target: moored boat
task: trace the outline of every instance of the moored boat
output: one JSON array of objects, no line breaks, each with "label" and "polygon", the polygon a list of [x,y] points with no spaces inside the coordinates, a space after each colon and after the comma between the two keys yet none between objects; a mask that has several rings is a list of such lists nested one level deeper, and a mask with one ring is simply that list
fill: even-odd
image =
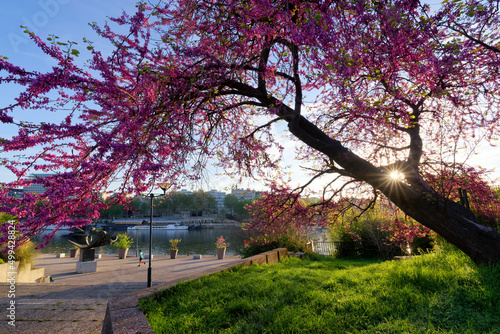
[{"label": "moored boat", "polygon": [[[191,227],[189,225],[179,224],[167,224],[165,225],[154,225],[153,224],[152,229],[157,230],[187,230]],[[131,226],[127,228],[127,231],[140,230],[149,230],[150,226],[148,224],[145,224],[141,225]]]}]

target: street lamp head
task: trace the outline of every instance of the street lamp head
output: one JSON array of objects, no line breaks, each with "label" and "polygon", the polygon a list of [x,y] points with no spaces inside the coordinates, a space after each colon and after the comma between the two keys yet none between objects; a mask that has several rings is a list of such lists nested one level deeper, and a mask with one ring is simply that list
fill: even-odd
[{"label": "street lamp head", "polygon": [[166,194],[166,191],[167,189],[161,186],[160,187],[163,191],[163,196],[167,195]]}]

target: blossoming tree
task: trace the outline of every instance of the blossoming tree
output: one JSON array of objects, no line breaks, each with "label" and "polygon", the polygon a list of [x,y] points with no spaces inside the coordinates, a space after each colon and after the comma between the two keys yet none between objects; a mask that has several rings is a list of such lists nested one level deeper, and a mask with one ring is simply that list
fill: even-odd
[{"label": "blossoming tree", "polygon": [[[114,48],[107,58],[89,44],[92,55],[87,69],[77,66],[73,58],[83,53],[72,43],[64,45],[53,37],[47,42],[31,33],[32,38],[42,51],[57,62],[50,72],[41,73],[19,68],[5,59],[0,61],[1,83],[18,84],[25,88],[12,104],[0,110],[0,121],[19,126],[18,135],[1,141],[3,152],[38,150],[29,160],[4,159],[3,163],[20,178],[1,189],[2,211],[19,216],[22,235],[31,236],[48,224],[65,225],[84,224],[96,218],[100,208],[99,193],[119,178],[121,195],[145,192],[158,182],[173,185],[182,177],[197,178],[211,157],[230,172],[261,177],[271,170],[279,170],[279,158],[268,153],[281,148],[271,127],[275,126],[302,145],[298,158],[310,162],[311,182],[325,182],[325,202],[335,193],[333,180],[345,181],[336,190],[369,186],[374,197],[382,194],[407,214],[453,243],[478,263],[496,262],[500,257],[500,234],[493,228],[479,224],[473,213],[432,187],[426,175],[451,158],[457,146],[469,145],[479,138],[490,140],[498,137],[498,72],[497,33],[498,10],[482,15],[479,2],[469,1],[480,15],[462,9],[468,5],[459,1],[443,7],[441,12],[434,14],[416,0],[352,1],[177,0],[160,2],[156,7],[141,2],[136,13],[113,19],[116,29],[107,25],[94,28],[101,36],[110,40]],[[24,177],[31,169],[55,172],[41,181],[47,190],[44,194],[25,194],[22,199],[8,198],[6,188],[30,183]],[[11,114],[20,108],[65,113],[60,122],[16,122]],[[494,1],[485,0],[484,9]],[[390,178],[395,171],[402,177]]]}]

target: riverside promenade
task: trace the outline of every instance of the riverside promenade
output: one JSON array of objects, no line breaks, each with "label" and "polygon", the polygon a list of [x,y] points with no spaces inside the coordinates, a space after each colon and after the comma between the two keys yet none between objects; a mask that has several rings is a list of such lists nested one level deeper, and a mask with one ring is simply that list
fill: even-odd
[{"label": "riverside promenade", "polygon": [[[76,274],[76,266],[77,258],[64,257],[59,259],[53,254],[44,254],[35,260],[36,267],[45,267],[45,276],[51,276],[54,281],[50,283],[19,283],[15,285],[15,298],[8,298],[10,285],[0,282],[0,333],[69,333],[73,334],[84,333],[101,333],[106,311],[108,300],[136,292],[147,288],[148,259],[144,259],[145,263],[138,268],[138,258],[133,254],[124,259],[118,259],[118,255],[103,255],[102,259],[97,259],[97,272],[81,274]],[[215,255],[203,255],[201,259],[193,259],[193,256],[180,256],[172,261],[168,255],[160,256],[155,255],[152,260],[152,289],[157,285],[169,282],[185,280],[208,273],[212,273],[218,268],[240,261],[240,256],[227,256],[222,260],[218,260]],[[13,300],[15,304],[15,327],[9,325],[8,308]]]}]

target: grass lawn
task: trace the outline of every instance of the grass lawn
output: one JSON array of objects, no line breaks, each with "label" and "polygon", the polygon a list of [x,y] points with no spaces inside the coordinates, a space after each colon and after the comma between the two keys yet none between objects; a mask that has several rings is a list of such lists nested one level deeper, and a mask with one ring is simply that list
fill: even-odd
[{"label": "grass lawn", "polygon": [[145,313],[155,333],[493,333],[500,333],[500,265],[491,268],[477,267],[466,257],[457,252],[428,254],[404,261],[342,260],[316,256],[312,259],[302,260],[291,258],[279,264],[247,267],[219,273],[181,284],[140,301],[140,307]]}]

